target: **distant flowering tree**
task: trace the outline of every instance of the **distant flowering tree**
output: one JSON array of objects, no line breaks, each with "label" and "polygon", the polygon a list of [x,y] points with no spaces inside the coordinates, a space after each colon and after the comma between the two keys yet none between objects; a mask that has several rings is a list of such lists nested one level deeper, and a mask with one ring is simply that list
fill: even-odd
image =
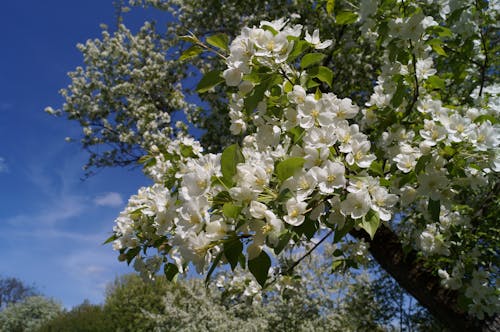
[{"label": "distant flowering tree", "polygon": [[[340,1],[292,1],[299,13],[286,13],[278,20],[268,14],[280,13],[280,3],[265,5],[272,10],[264,16],[237,16],[236,21],[246,24],[231,42],[221,18],[199,22],[201,28],[179,38],[177,47],[165,52],[183,49],[168,67],[191,60],[205,73],[195,89],[216,114],[205,117],[195,108],[182,103],[182,88],[149,93],[156,84],[145,76],[134,83],[134,75],[163,75],[147,65],[166,58],[149,58],[139,53],[143,71],[131,67],[122,84],[91,87],[92,92],[76,89],[68,96],[64,111],[84,124],[84,143],[115,143],[127,150],[127,144],[140,146],[148,152],[139,159],[155,184],[140,189],[117,219],[111,241],[123,259],[151,278],[162,266],[169,279],[191,266],[210,276],[218,265],[248,268],[262,288],[290,270],[271,269],[276,255],[307,246],[306,257],[331,236],[333,243],[343,243],[352,236],[367,246],[377,261],[429,310],[453,330],[488,329],[500,311],[498,276],[500,143],[498,65],[498,3],[493,1]],[[192,120],[208,127],[208,137],[234,135],[221,153],[208,153],[184,130],[167,129],[166,113],[154,107],[138,112],[151,95],[157,98],[150,105],[177,102],[166,110],[183,108]],[[132,1],[132,4],[149,4],[175,12],[181,23],[202,15],[193,2],[159,1]],[[354,265],[348,244],[334,253],[334,271]],[[96,50],[96,58],[107,59],[121,53],[120,45],[105,54]],[[88,74],[75,74],[73,81],[84,86],[94,79]],[[133,123],[135,127],[128,136],[137,140],[129,142],[119,134]],[[110,96],[127,105],[107,109]],[[223,1],[217,8],[227,11],[239,5]],[[140,90],[139,105],[132,105],[136,89]],[[229,117],[228,126],[211,122]],[[165,99],[164,93],[174,93],[179,99]],[[113,74],[116,62],[105,62]],[[211,151],[223,143],[214,138]],[[106,141],[105,133],[112,133],[113,140]],[[106,117],[117,114],[113,122]]]},{"label": "distant flowering tree", "polygon": [[53,300],[45,298],[41,296],[29,296],[16,303],[11,303],[4,308],[0,313],[0,330],[3,331],[21,332],[28,331],[37,331],[44,323],[49,321],[59,315],[62,311],[61,305]]}]

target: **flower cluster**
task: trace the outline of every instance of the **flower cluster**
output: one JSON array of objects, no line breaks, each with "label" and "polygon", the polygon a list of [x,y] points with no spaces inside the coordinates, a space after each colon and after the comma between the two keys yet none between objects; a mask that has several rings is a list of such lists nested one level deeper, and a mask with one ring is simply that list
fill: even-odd
[{"label": "flower cluster", "polygon": [[[380,74],[366,104],[361,107],[350,98],[332,93],[333,71],[322,62],[333,41],[320,39],[318,29],[310,33],[302,26],[285,20],[263,21],[256,27],[246,27],[228,46],[227,66],[215,84],[223,79],[228,89],[230,131],[241,138],[241,144],[231,145],[218,154],[204,154],[196,141],[183,136],[165,146],[153,145],[145,161],[146,171],[157,184],[141,189],[117,219],[112,240],[124,259],[137,261],[135,265],[141,271],[157,272],[162,258],[167,274],[185,270],[191,263],[199,272],[212,271],[220,263],[228,263],[233,270],[239,265],[248,267],[260,285],[265,285],[272,262],[269,254],[297,247],[325,228],[343,236],[355,227],[364,229],[372,238],[382,222],[400,232],[403,238],[430,260],[442,265],[437,272],[446,287],[462,290],[473,301],[468,307],[470,313],[479,317],[499,311],[498,292],[492,285],[493,273],[487,266],[477,269],[478,260],[471,253],[458,262],[439,258],[455,256],[460,246],[479,250],[479,244],[460,234],[470,232],[476,227],[471,203],[463,201],[468,189],[476,193],[492,186],[500,169],[498,110],[498,88],[481,86],[480,91],[468,97],[476,100],[474,105],[451,99],[444,103],[439,93],[444,93],[446,81],[440,77],[435,65],[444,51],[433,36],[443,32],[432,16],[426,16],[418,9],[401,17],[389,16],[384,29],[372,30],[371,36],[386,46]],[[368,29],[377,29],[370,22],[376,14],[370,3],[364,2],[361,23]],[[140,249],[158,248],[159,258],[143,259]]]}]

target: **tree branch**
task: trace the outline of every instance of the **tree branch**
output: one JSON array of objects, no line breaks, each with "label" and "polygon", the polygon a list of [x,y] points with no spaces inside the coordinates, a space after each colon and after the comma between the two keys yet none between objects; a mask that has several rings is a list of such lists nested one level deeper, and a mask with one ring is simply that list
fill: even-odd
[{"label": "tree branch", "polygon": [[384,224],[377,231],[372,241],[366,231],[353,229],[350,234],[356,238],[361,239],[370,244],[369,248],[370,252],[380,265],[386,271],[407,291],[414,297],[436,317],[442,321],[453,332],[488,331],[492,328],[495,329],[499,320],[496,316],[491,319],[491,323],[487,321],[480,321],[471,317],[463,310],[458,306],[458,292],[444,288],[440,282],[440,278],[431,270],[425,267],[423,260],[419,258],[415,250],[405,253],[397,235]]}]

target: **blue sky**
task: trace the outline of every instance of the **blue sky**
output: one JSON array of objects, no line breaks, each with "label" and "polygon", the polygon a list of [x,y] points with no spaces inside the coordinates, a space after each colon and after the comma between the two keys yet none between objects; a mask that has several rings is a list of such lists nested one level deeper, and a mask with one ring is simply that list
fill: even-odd
[{"label": "blue sky", "polygon": [[[55,118],[43,112],[46,106],[60,107],[63,101],[57,91],[70,83],[66,73],[82,63],[82,58],[75,44],[100,36],[99,23],[105,23],[112,27],[115,21],[112,0],[69,1],[65,0],[4,1],[0,14],[0,154],[0,276],[12,276],[34,285],[45,295],[56,299],[68,308],[88,299],[94,303],[102,302],[105,285],[121,274],[132,271],[124,264],[118,262],[111,246],[101,244],[111,233],[114,219],[125,205],[127,198],[148,181],[139,170],[107,169],[84,181],[82,167],[88,157],[77,143],[66,143],[64,137],[78,137],[81,129],[75,124],[61,118]],[[125,17],[125,23],[132,28],[138,27],[149,13],[141,10],[136,10]]]}]

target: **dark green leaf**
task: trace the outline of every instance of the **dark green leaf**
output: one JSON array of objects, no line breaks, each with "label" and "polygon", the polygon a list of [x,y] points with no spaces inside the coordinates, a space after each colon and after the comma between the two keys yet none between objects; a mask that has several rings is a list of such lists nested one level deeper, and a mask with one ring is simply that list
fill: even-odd
[{"label": "dark green leaf", "polygon": [[384,174],[383,167],[383,162],[381,161],[373,161],[370,166],[370,170],[376,175],[382,176],[383,178]]},{"label": "dark green leaf", "polygon": [[440,210],[440,200],[436,201],[435,201],[430,198],[429,197],[428,206],[428,211],[431,217],[432,221],[437,222],[439,222]]},{"label": "dark green leaf", "polygon": [[280,192],[276,200],[279,202],[285,202],[292,197],[293,197],[293,194],[290,189],[286,188]]},{"label": "dark green leaf", "polygon": [[276,255],[279,255],[289,242],[291,238],[292,234],[292,233],[288,231],[284,232],[286,233],[280,234],[278,244],[273,248]]},{"label": "dark green leaf", "polygon": [[262,101],[263,99],[268,86],[267,82],[263,82],[255,87],[251,96],[245,98],[244,103],[245,109],[249,115],[253,111],[257,108],[258,103]]},{"label": "dark green leaf", "polygon": [[401,187],[408,183],[412,183],[412,182],[416,181],[416,176],[414,170],[403,176],[401,178],[398,185]]},{"label": "dark green leaf", "polygon": [[309,44],[307,41],[303,40],[298,40],[300,41],[295,41],[294,47],[292,50],[292,51],[288,57],[288,61],[292,61],[305,51],[309,46]]},{"label": "dark green leaf", "polygon": [[425,167],[429,162],[431,159],[431,155],[429,154],[420,157],[415,167],[415,172],[416,174],[420,174],[425,168]]},{"label": "dark green leaf", "polygon": [[126,253],[126,256],[127,264],[130,264],[133,259],[138,255],[141,249],[141,247],[130,248]]},{"label": "dark green leaf", "polygon": [[219,84],[223,82],[224,82],[224,78],[221,76],[221,72],[219,70],[215,70],[209,72],[205,74],[198,84],[195,90],[199,93],[203,93],[208,91]]},{"label": "dark green leaf", "polygon": [[321,81],[327,84],[331,87],[333,80],[333,71],[331,70],[327,67],[323,66],[318,66],[320,67],[314,67],[309,70],[308,69],[308,74],[312,77],[318,78]]},{"label": "dark green leaf", "polygon": [[224,254],[227,260],[230,264],[232,270],[234,271],[238,263],[240,255],[242,254],[243,249],[243,245],[239,239],[237,238],[233,238],[224,243]]},{"label": "dark green leaf", "polygon": [[[213,205],[223,205],[228,202],[231,202],[232,200],[230,195],[228,191],[221,191],[212,199]],[[219,181],[218,179],[217,181]]]},{"label": "dark green leaf", "polygon": [[310,53],[306,54],[302,57],[300,65],[302,69],[304,69],[320,63],[326,56],[325,54],[321,53]]},{"label": "dark green leaf", "polygon": [[172,281],[177,275],[179,271],[178,272],[178,268],[175,264],[171,263],[168,263],[164,265],[164,273],[167,280]]},{"label": "dark green leaf", "polygon": [[309,240],[315,235],[319,228],[319,224],[318,221],[306,218],[304,222],[300,225],[295,227],[294,229],[297,234],[301,235],[305,235],[305,237]]},{"label": "dark green leaf", "polygon": [[294,173],[302,168],[305,162],[305,159],[300,157],[292,157],[278,163],[276,167],[276,174],[279,180],[283,181],[294,175]]},{"label": "dark green leaf", "polygon": [[349,233],[354,226],[354,222],[351,220],[345,223],[345,225],[341,228],[337,227],[334,234],[334,243],[336,243],[340,241],[347,233]]},{"label": "dark green leaf", "polygon": [[400,106],[406,93],[407,93],[407,89],[403,82],[401,80],[398,84],[396,91],[393,96],[391,100],[391,102],[392,106],[396,107]]},{"label": "dark green leaf", "polygon": [[268,271],[271,266],[271,260],[265,251],[262,250],[258,257],[248,261],[248,267],[250,271],[255,278],[258,283],[264,288],[268,275]]},{"label": "dark green leaf", "polygon": [[227,35],[223,33],[218,33],[220,34],[213,35],[206,38],[206,42],[211,45],[220,49],[227,51],[228,49],[228,45],[229,39]]}]

